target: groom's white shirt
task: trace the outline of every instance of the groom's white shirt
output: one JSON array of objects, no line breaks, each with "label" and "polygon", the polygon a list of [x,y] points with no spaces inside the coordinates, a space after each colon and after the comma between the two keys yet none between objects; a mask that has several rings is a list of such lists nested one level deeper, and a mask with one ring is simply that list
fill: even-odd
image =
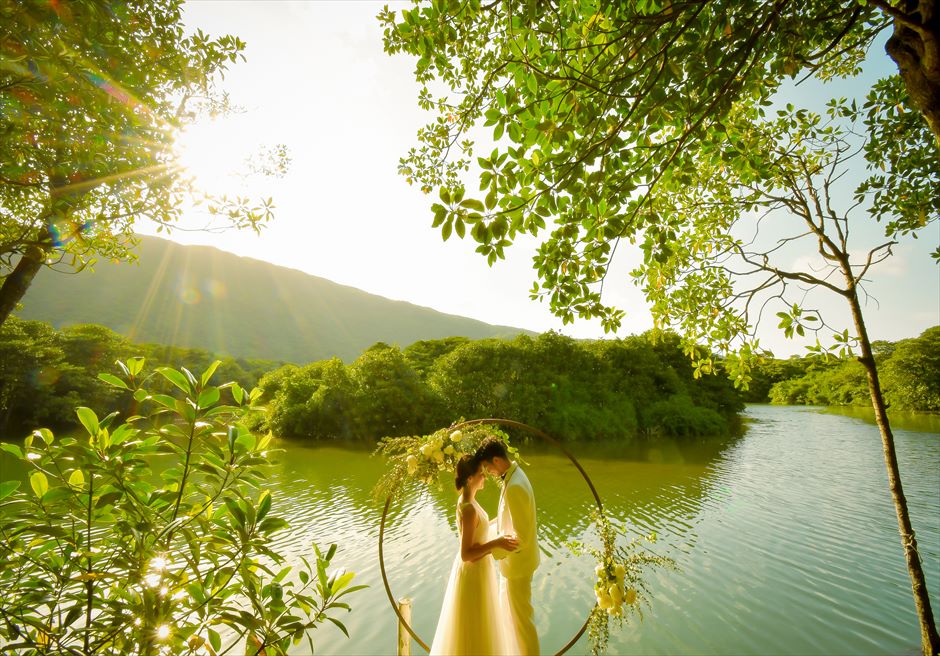
[{"label": "groom's white shirt", "polygon": [[541,561],[537,538],[537,530],[536,507],[533,490],[527,477],[517,463],[513,462],[505,474],[503,487],[499,501],[497,519],[497,530],[500,535],[515,533],[519,541],[518,549],[513,552],[494,550],[493,555],[498,560],[501,573],[506,579],[531,577]]}]

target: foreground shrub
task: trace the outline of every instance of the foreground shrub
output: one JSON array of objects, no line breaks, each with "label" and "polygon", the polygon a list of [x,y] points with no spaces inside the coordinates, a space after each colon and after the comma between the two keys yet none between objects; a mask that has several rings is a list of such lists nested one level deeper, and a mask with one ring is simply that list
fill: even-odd
[{"label": "foreground shrub", "polygon": [[[18,479],[0,482],[0,589],[0,642],[11,651],[44,654],[220,654],[243,642],[246,653],[283,654],[324,620],[340,624],[332,615],[349,608],[341,599],[359,587],[349,587],[354,574],[330,575],[326,573],[337,548],[333,546],[294,568],[271,546],[273,534],[286,528],[288,522],[272,513],[273,495],[263,487],[270,453],[270,436],[258,439],[238,422],[261,394],[257,389],[249,393],[236,384],[208,385],[218,361],[197,378],[186,369],[159,368],[159,379],[141,377],[144,361],[136,357],[121,365],[125,378],[102,374],[100,378],[132,398],[133,415],[118,424],[116,412],[101,419],[85,406],[75,410],[86,434],[58,439],[47,429],[36,430],[22,445],[4,444],[0,447],[22,461],[28,486]],[[179,392],[178,397],[150,392],[150,382],[167,381]]]}]

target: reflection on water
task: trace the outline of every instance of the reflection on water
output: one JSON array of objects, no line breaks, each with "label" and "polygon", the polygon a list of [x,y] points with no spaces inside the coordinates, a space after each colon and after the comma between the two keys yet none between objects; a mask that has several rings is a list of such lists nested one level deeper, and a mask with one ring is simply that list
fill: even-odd
[{"label": "reflection on water", "polygon": [[[889,410],[889,421],[893,429],[899,429],[924,432],[940,433],[940,413],[920,413]],[[874,411],[871,407],[839,406],[828,406],[826,407],[815,407],[820,411],[860,419],[871,424],[875,424]]]},{"label": "reflection on water", "polygon": [[[610,653],[675,653],[852,654],[917,653],[919,634],[876,429],[860,421],[807,408],[751,406],[746,436],[722,445],[660,446],[625,454],[623,447],[577,445],[574,450],[615,521],[635,534],[658,531],[657,551],[677,559],[680,570],[655,574],[651,587],[657,597],[645,620],[612,637]],[[332,447],[310,447],[289,443],[277,473],[278,506],[291,517],[293,528],[280,537],[279,546],[298,555],[309,552],[311,542],[341,544],[336,561],[357,572],[359,581],[372,587],[353,598],[354,612],[346,618],[351,638],[328,626],[314,635],[319,654],[393,653],[397,632],[378,569],[377,538],[381,507],[368,497],[383,465],[365,452]],[[593,562],[567,554],[566,540],[590,538],[588,515],[594,499],[576,470],[563,455],[532,444],[523,449],[539,507],[540,538],[546,554],[532,587],[543,651],[560,648],[580,627],[592,603]],[[447,484],[443,489],[420,493],[392,508],[384,547],[393,594],[414,599],[414,627],[427,642],[432,638],[450,567],[458,546],[454,518],[455,493]],[[904,482],[935,607],[940,607],[940,434],[896,431]],[[491,482],[481,495],[482,505],[494,515],[498,492]],[[590,653],[585,637],[569,653]]]},{"label": "reflection on water", "polygon": [[[876,427],[854,418],[803,407],[750,406],[747,433],[740,439],[718,445],[636,447],[629,453],[620,445],[573,445],[572,450],[590,476],[613,520],[634,534],[658,531],[656,550],[677,560],[679,571],[657,573],[649,583],[656,599],[644,620],[611,637],[611,654],[856,654],[919,653],[919,633]],[[271,479],[275,510],[291,519],[292,528],[276,535],[276,547],[294,558],[312,554],[312,543],[341,545],[334,561],[358,573],[357,582],[371,586],[350,598],[354,612],[343,618],[352,638],[327,625],[313,635],[318,654],[394,653],[397,633],[379,573],[377,542],[381,507],[369,495],[384,466],[364,449],[282,443],[283,453]],[[590,538],[588,516],[594,500],[579,473],[562,454],[536,444],[522,447],[539,508],[540,538],[545,554],[533,584],[533,600],[544,653],[559,648],[580,628],[592,604],[593,562],[568,555],[565,541]],[[394,594],[414,599],[414,627],[427,642],[432,638],[452,560],[458,547],[454,511],[456,493],[447,481],[442,489],[422,492],[392,507],[386,538],[386,564]],[[901,471],[935,610],[940,608],[940,433],[897,430],[896,435]],[[490,482],[479,498],[493,516],[499,493]],[[591,653],[586,637],[570,653]],[[292,654],[306,654],[304,642]]]}]

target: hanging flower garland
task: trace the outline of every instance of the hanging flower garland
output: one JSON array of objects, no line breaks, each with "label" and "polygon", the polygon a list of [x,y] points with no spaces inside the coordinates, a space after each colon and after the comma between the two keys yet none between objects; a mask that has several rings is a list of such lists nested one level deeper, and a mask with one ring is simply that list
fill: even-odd
[{"label": "hanging flower garland", "polygon": [[429,487],[439,485],[442,474],[455,472],[457,462],[465,455],[473,455],[486,438],[494,436],[504,441],[511,458],[524,463],[517,448],[510,444],[508,435],[500,429],[491,425],[476,424],[458,428],[452,427],[444,428],[426,436],[387,437],[381,439],[373,455],[384,455],[387,465],[385,471],[373,490],[373,496],[378,500],[401,495],[409,489],[409,483],[421,483]]}]

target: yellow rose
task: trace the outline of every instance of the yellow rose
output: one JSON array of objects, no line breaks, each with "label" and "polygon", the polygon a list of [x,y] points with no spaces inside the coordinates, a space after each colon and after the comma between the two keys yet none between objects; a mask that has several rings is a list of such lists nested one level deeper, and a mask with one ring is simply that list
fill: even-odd
[{"label": "yellow rose", "polygon": [[443,452],[439,450],[435,450],[432,454],[432,459],[433,457],[434,461],[440,464],[444,461],[444,456]]},{"label": "yellow rose", "polygon": [[452,455],[456,452],[455,451],[454,447],[452,445],[448,445],[448,446],[444,448],[443,453],[447,455]]},{"label": "yellow rose", "polygon": [[609,595],[604,591],[596,591],[596,597],[598,605],[601,609],[607,609],[612,607],[612,601]]},{"label": "yellow rose", "polygon": [[454,430],[450,435],[450,440],[454,443],[459,443],[463,438],[462,432],[459,430]]},{"label": "yellow rose", "polygon": [[428,459],[431,459],[434,450],[431,444],[424,444],[420,447],[420,451],[423,456]]},{"label": "yellow rose", "polygon": [[407,470],[409,475],[413,475],[417,470],[418,466],[418,462],[417,458],[413,455],[409,455],[406,459]]}]

